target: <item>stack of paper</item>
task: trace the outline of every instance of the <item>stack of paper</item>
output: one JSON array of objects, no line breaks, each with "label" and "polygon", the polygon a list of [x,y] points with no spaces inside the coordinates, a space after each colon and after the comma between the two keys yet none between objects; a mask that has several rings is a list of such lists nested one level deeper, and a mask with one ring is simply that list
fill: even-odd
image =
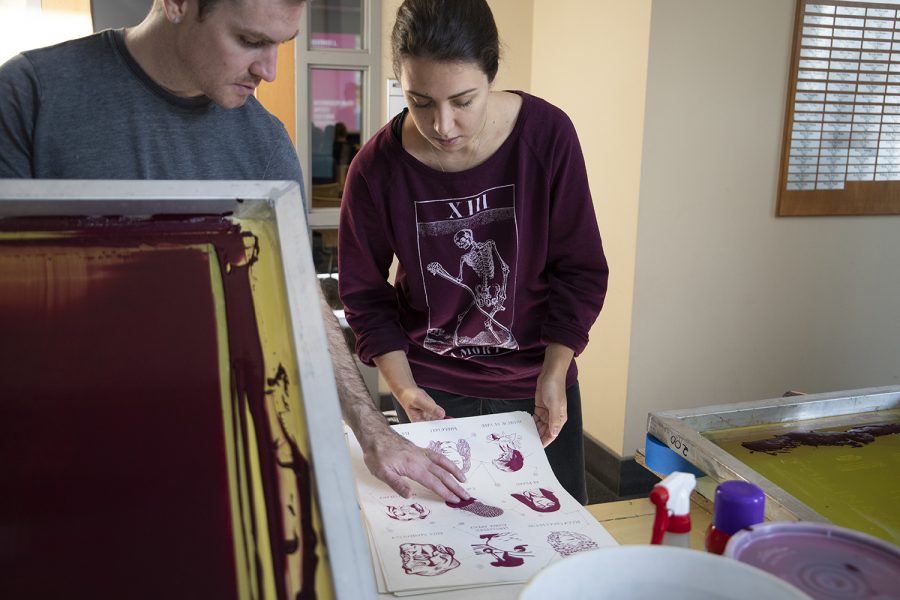
[{"label": "stack of paper", "polygon": [[398,425],[394,429],[417,445],[443,453],[466,473],[464,486],[473,498],[454,507],[415,483],[412,498],[404,499],[367,471],[360,446],[351,432],[348,437],[358,494],[369,536],[380,591],[401,595],[509,583],[524,583],[543,568],[571,554],[617,544],[607,531],[561,487],[551,470],[531,416],[526,411],[476,417]]}]

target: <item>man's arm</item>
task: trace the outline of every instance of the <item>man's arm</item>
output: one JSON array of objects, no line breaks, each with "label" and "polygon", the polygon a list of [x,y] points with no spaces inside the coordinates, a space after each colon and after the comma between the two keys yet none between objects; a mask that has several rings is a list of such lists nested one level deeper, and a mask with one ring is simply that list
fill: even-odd
[{"label": "man's arm", "polygon": [[0,178],[29,178],[33,177],[31,163],[33,140],[33,126],[38,103],[38,86],[37,79],[31,64],[26,57],[20,54],[0,66]]},{"label": "man's arm", "polygon": [[457,502],[470,497],[456,480],[464,481],[464,475],[449,459],[437,453],[417,446],[391,429],[381,412],[376,409],[343,337],[340,326],[331,309],[320,292],[319,297],[343,415],[363,449],[366,464],[372,474],[389,485],[392,489],[405,498],[411,495],[411,486],[404,478],[413,479],[449,502]]}]

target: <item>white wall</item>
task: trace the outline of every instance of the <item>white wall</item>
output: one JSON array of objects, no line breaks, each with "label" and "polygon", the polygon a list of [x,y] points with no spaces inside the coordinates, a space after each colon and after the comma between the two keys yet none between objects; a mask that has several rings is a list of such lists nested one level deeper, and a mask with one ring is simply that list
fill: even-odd
[{"label": "white wall", "polygon": [[633,319],[624,446],[626,456],[643,444],[647,412],[775,397],[790,389],[819,392],[900,384],[900,217],[774,217],[795,0],[653,0],[637,245]]},{"label": "white wall", "polygon": [[47,2],[43,9],[41,0],[0,0],[0,65],[22,51],[55,44],[70,39],[89,35],[92,31],[88,0]]},{"label": "white wall", "polygon": [[563,108],[575,124],[584,154],[596,212],[610,268],[609,288],[604,308],[590,334],[590,342],[578,361],[585,431],[617,453],[630,455],[634,448],[622,448],[626,408],[629,349],[632,320],[633,291],[646,80],[651,0],[535,0],[532,92]]}]

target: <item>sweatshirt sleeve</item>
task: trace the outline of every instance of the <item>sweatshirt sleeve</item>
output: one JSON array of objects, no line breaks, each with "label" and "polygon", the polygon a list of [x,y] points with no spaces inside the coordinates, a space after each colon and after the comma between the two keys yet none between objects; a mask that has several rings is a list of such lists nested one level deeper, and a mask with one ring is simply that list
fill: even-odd
[{"label": "sweatshirt sleeve", "polygon": [[374,358],[391,351],[400,350],[407,352],[409,342],[400,324],[396,290],[387,280],[394,253],[383,224],[385,217],[377,208],[369,185],[359,166],[362,157],[358,157],[350,166],[343,195],[340,215],[338,255],[339,259],[339,289],[347,320],[356,337],[356,350],[360,360],[371,367]]},{"label": "sweatshirt sleeve", "polygon": [[603,305],[607,289],[608,271],[589,186],[583,154],[572,122],[561,110],[549,165],[550,190],[549,221],[550,232],[547,265],[547,275],[550,287],[548,315],[540,333],[543,343],[560,343],[574,350],[577,356],[587,345],[589,332]]},{"label": "sweatshirt sleeve", "polygon": [[0,178],[29,178],[33,177],[32,162],[34,126],[37,115],[39,100],[39,86],[36,74],[29,60],[24,55],[19,54],[0,66]]}]

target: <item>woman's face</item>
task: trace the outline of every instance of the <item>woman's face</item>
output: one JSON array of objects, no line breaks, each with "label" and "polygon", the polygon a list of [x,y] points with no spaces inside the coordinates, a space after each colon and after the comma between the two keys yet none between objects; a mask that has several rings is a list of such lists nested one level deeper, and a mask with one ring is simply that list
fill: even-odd
[{"label": "woman's face", "polygon": [[466,149],[481,132],[485,126],[488,97],[492,86],[486,75],[475,62],[445,62],[409,57],[401,61],[400,81],[414,124],[423,137],[436,149],[451,153]]}]

